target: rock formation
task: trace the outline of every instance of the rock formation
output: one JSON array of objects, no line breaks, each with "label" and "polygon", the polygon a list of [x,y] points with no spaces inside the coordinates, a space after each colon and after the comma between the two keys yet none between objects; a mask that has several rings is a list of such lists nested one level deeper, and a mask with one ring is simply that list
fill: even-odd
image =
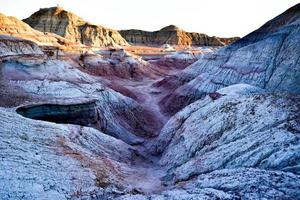
[{"label": "rock formation", "polygon": [[189,32],[187,32],[173,25],[171,25],[161,29],[157,31],[151,32],[133,29],[131,30],[121,30],[120,33],[128,42],[135,44],[163,45],[164,44],[178,45],[187,46],[223,46],[231,43],[237,40],[239,38],[220,38],[215,36],[211,37],[205,34]]},{"label": "rock formation", "polygon": [[[47,57],[41,48],[34,42],[9,36],[0,36],[0,199],[59,199],[144,200],[257,199],[300,199],[300,141],[299,40],[299,13],[300,3],[253,33],[225,48],[199,56],[187,51],[172,53],[163,57],[155,65],[145,61],[122,50],[104,50],[86,54],[67,54],[55,57]],[[200,58],[197,62],[186,68],[186,64]],[[167,116],[161,109],[169,113],[176,112],[173,116]],[[171,62],[181,64],[171,66]]]},{"label": "rock formation", "polygon": [[[96,130],[91,128],[72,125],[62,125],[33,120],[22,117],[0,107],[1,119],[0,129],[1,137],[0,143],[3,149],[1,152],[1,163],[0,182],[1,188],[0,190],[1,198],[8,199],[64,199],[71,198],[76,199],[95,196],[103,194],[103,188],[114,183],[115,187],[125,185],[127,181],[120,181],[126,173],[130,173],[131,169],[127,166],[134,155],[133,150],[130,146],[121,141],[106,135]],[[14,170],[11,170],[10,166],[14,166]],[[13,118],[15,123],[10,123]]]},{"label": "rock formation", "polygon": [[150,65],[140,57],[133,55],[122,49],[111,49],[109,50],[103,50],[99,51],[94,54],[87,54],[83,55],[79,58],[82,62],[84,69],[94,75],[101,76],[110,77],[114,76],[130,80],[140,80],[144,78],[153,76],[155,73],[151,71]]},{"label": "rock formation", "polygon": [[186,107],[175,115],[166,123],[158,137],[150,148],[153,154],[163,154],[159,163],[167,168],[167,173],[163,178],[165,184],[173,185],[175,182],[175,187],[160,194],[144,195],[126,195],[118,198],[123,200],[140,199],[212,199],[272,199],[277,198],[288,199],[299,198],[299,184],[300,178],[298,169],[299,157],[299,113],[299,95],[273,94],[267,94],[263,89],[245,84],[237,84],[222,89],[216,92],[223,95],[219,98],[214,100],[208,96],[203,100],[199,100]]},{"label": "rock formation", "polygon": [[2,58],[7,56],[22,55],[42,55],[43,53],[41,49],[39,48],[37,44],[31,41],[18,38],[10,36],[4,35],[0,35],[0,57]]},{"label": "rock formation", "polygon": [[[155,134],[157,121],[133,100],[123,96],[111,90],[103,85],[87,74],[80,71],[80,67],[71,60],[66,59],[60,60],[45,60],[43,56],[37,57],[31,54],[30,57],[23,55],[16,57],[8,57],[2,58],[1,71],[1,81],[7,88],[2,93],[9,93],[9,86],[17,87],[29,96],[33,96],[38,99],[36,103],[51,103],[51,98],[57,99],[56,102],[60,98],[64,99],[73,98],[74,100],[78,99],[87,98],[98,99],[97,104],[99,118],[97,126],[98,130],[107,130],[107,134],[112,134],[116,137],[121,138],[129,143],[134,143],[141,140],[134,134],[135,130],[146,137],[151,137]],[[106,122],[117,118],[119,119],[115,125]],[[136,114],[144,111],[145,117],[140,116],[136,119]],[[37,56],[41,51],[36,49]],[[149,128],[143,125],[149,123]],[[31,50],[30,46],[27,51]],[[103,101],[102,104],[98,102]]]},{"label": "rock formation", "polygon": [[189,177],[221,169],[230,168],[251,167],[297,173],[297,162],[293,162],[294,156],[285,156],[289,152],[297,157],[298,137],[294,134],[299,132],[297,120],[299,116],[297,113],[299,109],[299,95],[295,95],[265,94],[260,88],[244,85],[234,85],[222,90],[217,91],[225,96],[213,100],[208,96],[203,100],[197,101],[186,107],[169,120],[162,130],[157,141],[154,146],[154,153],[163,153],[160,163],[167,166],[174,174],[175,181],[189,179]]},{"label": "rock formation", "polygon": [[300,52],[300,5],[298,4],[272,20],[268,22],[260,28],[229,46],[221,49],[211,54],[207,54],[186,69],[180,74],[168,78],[163,81],[172,92],[161,101],[161,105],[167,113],[175,113],[181,108],[198,99],[203,97],[208,93],[213,92],[223,87],[239,83],[245,83],[267,89],[267,91],[277,91],[300,92],[300,62],[299,58]]},{"label": "rock formation", "polygon": [[126,41],[117,31],[100,26],[91,24],[85,21],[81,18],[72,13],[67,11],[60,7],[53,7],[41,9],[33,14],[29,18],[22,20],[35,29],[44,32],[49,32],[54,33],[63,37],[73,42],[78,42],[89,46],[102,47],[106,46],[127,45]]},{"label": "rock formation", "polygon": [[195,54],[189,51],[181,51],[179,52],[174,52],[166,55],[156,60],[149,60],[150,63],[157,66],[162,67],[166,67],[169,69],[175,68],[182,69],[192,64],[198,60],[201,54]]},{"label": "rock formation", "polygon": [[[51,33],[43,33],[36,30],[30,27],[30,26],[14,17],[6,16],[0,13],[0,34],[17,37],[23,39],[29,40],[34,42],[38,44],[39,45],[49,45],[58,47],[63,49],[74,48],[80,48],[80,45],[77,43],[71,42],[62,37],[59,36]],[[6,49],[5,47],[4,50]]]}]

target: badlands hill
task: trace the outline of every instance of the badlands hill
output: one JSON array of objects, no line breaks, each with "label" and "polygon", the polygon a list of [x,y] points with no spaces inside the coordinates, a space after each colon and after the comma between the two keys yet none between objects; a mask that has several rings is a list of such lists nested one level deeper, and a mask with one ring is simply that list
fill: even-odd
[{"label": "badlands hill", "polygon": [[149,44],[156,45],[169,44],[174,45],[193,46],[191,45],[198,46],[223,46],[231,43],[235,41],[240,38],[235,37],[233,38],[221,38],[213,36],[213,37],[201,33],[187,32],[173,25],[171,25],[161,29],[157,31],[152,32],[140,30],[133,29],[129,30],[121,30],[120,33],[128,42],[136,44]]},{"label": "badlands hill", "polygon": [[40,45],[47,45],[56,46],[65,49],[70,46],[74,47],[77,46],[81,46],[79,45],[81,44],[72,42],[62,37],[55,34],[49,33],[43,33],[32,28],[29,25],[14,17],[5,15],[0,13],[0,34],[17,37],[23,39],[30,40]]},{"label": "badlands hill", "polygon": [[220,88],[240,83],[250,84],[267,90],[271,92],[277,91],[284,92],[300,92],[300,62],[299,58],[300,52],[300,3],[272,20],[268,22],[260,28],[234,43],[211,54],[205,55],[195,63],[184,70],[181,74],[169,77],[160,83],[174,90],[161,101],[161,105],[166,108],[167,112],[175,113],[181,108],[198,99],[203,97],[208,93],[214,92]]},{"label": "badlands hill", "polygon": [[53,7],[41,9],[33,14],[29,18],[22,20],[33,28],[42,32],[49,32],[54,33],[63,37],[73,42],[79,42],[85,45],[92,46],[100,47],[109,46],[124,45],[128,45],[126,41],[117,31],[110,29],[97,25],[95,25],[85,21],[81,18],[72,13],[67,11],[60,7]]},{"label": "badlands hill", "polygon": [[[299,74],[300,36],[299,32],[300,16],[300,3],[251,34],[229,46],[207,54],[196,55],[192,52],[176,52],[165,56],[153,64],[123,50],[105,49],[87,54],[76,54],[53,57],[46,57],[40,47],[33,42],[9,36],[0,36],[0,199],[18,199],[31,200],[35,199],[114,200],[187,200],[218,199],[222,200],[291,199],[300,199],[300,91]],[[182,63],[180,67],[169,62]],[[194,63],[183,70],[190,61]],[[162,109],[170,114],[166,116]]]}]

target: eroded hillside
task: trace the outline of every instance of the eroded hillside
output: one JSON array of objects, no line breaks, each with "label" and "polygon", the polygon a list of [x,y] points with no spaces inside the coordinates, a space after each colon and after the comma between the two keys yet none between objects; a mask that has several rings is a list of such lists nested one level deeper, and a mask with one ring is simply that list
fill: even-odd
[{"label": "eroded hillside", "polygon": [[[211,48],[205,51],[196,51],[190,50],[170,52],[147,58],[132,54],[121,48],[99,49],[82,53],[58,52],[37,44],[25,35],[23,39],[5,35],[0,37],[0,148],[0,197],[4,199],[51,199],[152,200],[245,199],[300,199],[300,181],[299,167],[300,161],[300,120],[299,71],[300,39],[299,35],[300,3],[252,33],[231,45],[220,49]],[[31,34],[32,30],[28,25],[24,31]]]}]

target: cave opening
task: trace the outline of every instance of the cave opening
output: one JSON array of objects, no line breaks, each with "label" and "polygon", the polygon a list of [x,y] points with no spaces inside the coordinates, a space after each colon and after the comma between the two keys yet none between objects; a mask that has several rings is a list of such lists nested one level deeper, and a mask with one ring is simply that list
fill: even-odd
[{"label": "cave opening", "polygon": [[74,104],[55,104],[49,103],[45,104],[31,105],[23,106],[16,109],[16,112],[24,117],[33,119],[65,124],[73,124],[85,126],[96,127],[99,122],[99,116],[97,108],[97,105],[95,101],[91,102]]}]

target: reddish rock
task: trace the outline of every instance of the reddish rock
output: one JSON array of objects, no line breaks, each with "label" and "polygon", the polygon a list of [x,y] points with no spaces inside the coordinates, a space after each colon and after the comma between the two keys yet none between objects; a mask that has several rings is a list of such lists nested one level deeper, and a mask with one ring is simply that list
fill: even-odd
[{"label": "reddish rock", "polygon": [[212,100],[216,100],[222,97],[223,95],[217,92],[212,92],[214,93],[210,93],[208,94],[209,96]]}]

